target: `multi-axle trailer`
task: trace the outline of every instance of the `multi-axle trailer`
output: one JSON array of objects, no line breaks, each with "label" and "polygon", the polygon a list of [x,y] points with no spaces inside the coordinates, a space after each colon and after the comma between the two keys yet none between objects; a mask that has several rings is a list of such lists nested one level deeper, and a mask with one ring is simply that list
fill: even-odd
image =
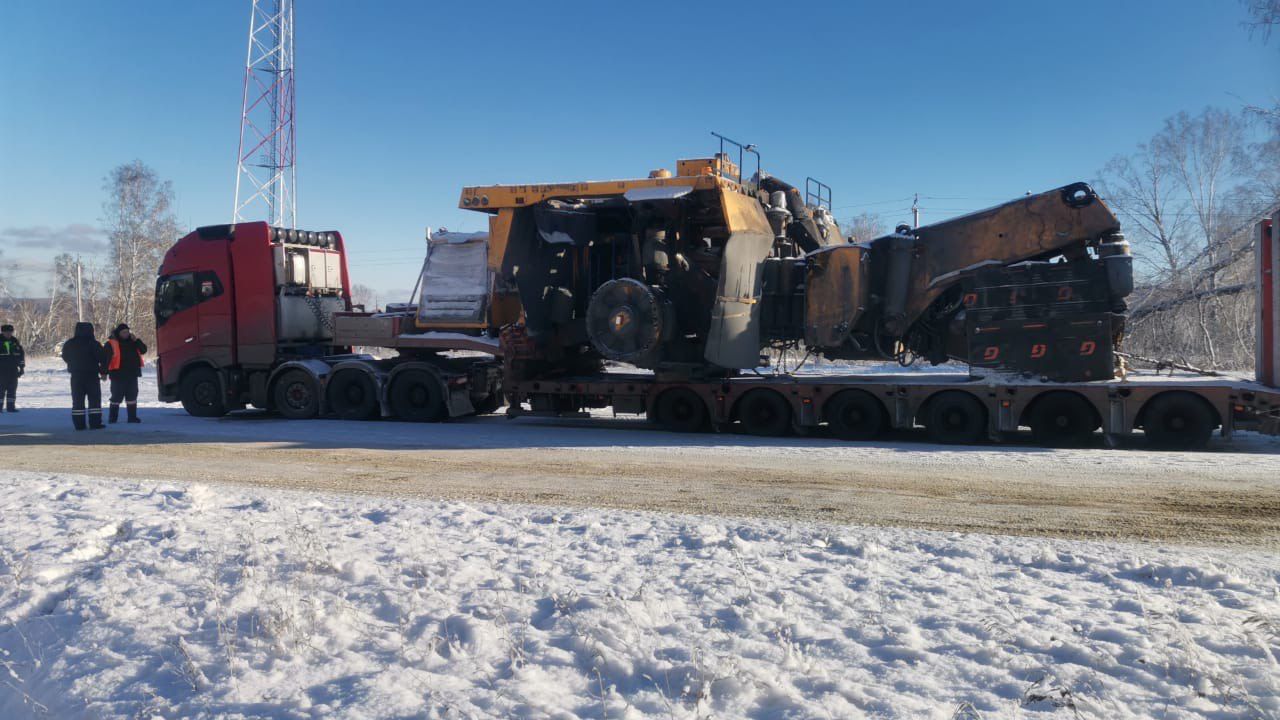
[{"label": "multi-axle trailer", "polygon": [[[161,401],[180,401],[192,415],[220,415],[250,405],[291,418],[445,420],[507,409],[507,415],[637,414],[673,431],[734,430],[763,436],[822,431],[845,439],[873,439],[887,430],[923,426],[934,442],[973,443],[1029,428],[1043,446],[1080,445],[1100,432],[1109,442],[1140,430],[1154,446],[1195,447],[1242,429],[1280,435],[1280,278],[1280,242],[1273,218],[1258,226],[1258,379],[1112,372],[1112,350],[1124,331],[1124,297],[1130,291],[1128,246],[1103,201],[1081,182],[960,218],[862,243],[840,239],[819,182],[812,197],[760,173],[749,183],[721,153],[713,159],[679,161],[676,177],[661,170],[631,181],[464,188],[459,206],[490,214],[488,233],[430,235],[415,302],[372,314],[352,305],[346,249],[341,233],[300,231],[252,223],[201,228],[178,241],[165,257],[155,294]],[[801,345],[838,359],[921,356],[966,361],[970,373],[830,374],[763,373],[754,368],[762,346],[791,350]]]},{"label": "multi-axle trailer", "polygon": [[[491,234],[438,233],[430,238],[417,303],[372,314],[352,307],[344,241],[339,233],[289,230],[257,223],[201,228],[179,241],[165,257],[157,287],[160,399],[181,402],[192,415],[214,416],[251,405],[297,419],[330,416],[354,420],[388,418],[429,423],[493,412],[506,405],[508,418],[534,414],[580,416],[601,409],[646,416],[661,427],[681,432],[734,430],[757,435],[822,432],[850,440],[870,440],[889,430],[923,426],[931,439],[951,444],[998,440],[1025,427],[1045,446],[1088,443],[1099,432],[1109,441],[1141,431],[1149,442],[1164,447],[1202,447],[1217,429],[1225,438],[1242,429],[1280,436],[1280,390],[1276,389],[1279,237],[1271,219],[1259,226],[1258,380],[1132,373],[1113,379],[1053,381],[1045,375],[1002,371],[817,374],[654,372],[560,356],[549,365],[546,347],[530,338],[517,294],[495,292],[495,268],[503,265],[503,224],[514,220],[500,213],[491,221]],[[615,324],[636,319],[624,305],[605,320]],[[463,201],[487,204],[488,196],[467,189]],[[544,194],[558,185],[528,188]]]}]

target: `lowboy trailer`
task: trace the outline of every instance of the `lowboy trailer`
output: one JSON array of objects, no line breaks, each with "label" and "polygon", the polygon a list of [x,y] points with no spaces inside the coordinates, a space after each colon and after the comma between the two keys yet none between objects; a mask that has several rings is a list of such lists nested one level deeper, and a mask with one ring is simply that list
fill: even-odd
[{"label": "lowboy trailer", "polygon": [[[1088,355],[1101,346],[1110,355],[1111,334],[1123,318],[1110,310],[1124,282],[1112,261],[1127,258],[1127,248],[1108,226],[1102,252],[1072,250],[1082,271],[1055,264],[1013,263],[1003,282],[1019,282],[1015,301],[1038,294],[1064,300],[1063,291],[1034,285],[1079,283],[1112,276],[1110,294],[1068,297],[1079,316],[1047,316],[1051,323],[1090,323],[1089,330],[1055,337],[1026,307],[992,306],[1001,335],[984,349],[980,324],[961,322],[972,295],[989,294],[990,267],[955,285],[958,305],[943,303],[952,317],[950,353],[978,358],[1008,349],[1025,357],[1018,373],[999,363],[965,373],[935,371],[888,374],[768,374],[716,369],[700,357],[745,359],[744,333],[772,333],[786,322],[748,324],[732,318],[835,317],[825,332],[845,332],[841,353],[864,353],[881,341],[860,339],[829,305],[805,309],[805,282],[792,282],[808,267],[830,273],[843,249],[821,204],[809,208],[783,189],[761,194],[774,204],[758,206],[752,194],[717,168],[728,162],[720,155],[713,161],[680,161],[689,175],[656,175],[644,181],[465,189],[459,206],[490,212],[490,233],[430,233],[416,302],[374,313],[352,307],[344,238],[336,231],[310,232],[251,223],[200,228],[174,244],[159,271],[156,305],[160,398],[181,403],[192,415],[215,416],[251,405],[297,419],[326,416],[435,422],[494,412],[506,404],[508,418],[530,415],[583,416],[600,409],[646,416],[663,428],[680,432],[736,430],[763,436],[820,431],[849,440],[872,440],[885,431],[923,426],[933,441],[959,444],[1001,439],[1025,426],[1044,446],[1081,445],[1100,431],[1109,441],[1141,431],[1154,446],[1201,448],[1217,429],[1225,438],[1242,429],[1280,436],[1280,392],[1276,389],[1278,217],[1260,224],[1258,379],[1111,372],[1091,360],[1063,366],[1036,363],[1047,348]],[[674,284],[668,292],[622,276],[630,266],[667,281],[715,271],[722,255],[752,287],[710,289],[716,305],[711,330],[673,315],[670,298],[703,297]],[[807,239],[829,247],[762,262],[773,270],[757,274],[733,256],[736,238],[767,244],[769,228],[760,207],[781,218],[804,217]],[[631,246],[626,223],[589,217],[596,207],[622,218],[630,202],[651,222],[693,192],[710,199],[710,207],[691,204],[698,226],[637,227]],[[877,256],[870,245],[839,261],[852,286],[869,281],[857,265]],[[1026,200],[1037,213],[1058,195],[1069,205],[1091,201],[1075,185]],[[900,230],[885,242],[890,249],[917,243],[904,258],[919,258],[931,235]],[[1000,207],[977,221],[1005,223],[1001,232],[1016,231],[1018,207]],[[584,227],[616,233],[618,247],[573,239]],[[601,358],[616,350],[652,367],[625,372]],[[683,251],[677,240],[688,231],[709,237]],[[598,289],[588,299],[571,286],[590,277]],[[1060,380],[1063,371],[1103,374],[1100,379]],[[535,338],[526,319],[533,308],[544,331]],[[538,269],[537,285],[517,272],[521,264]],[[355,351],[359,347],[390,351],[385,359]],[[790,275],[783,293],[768,282]],[[790,243],[784,221],[775,244]],[[912,341],[927,347],[924,330]],[[550,260],[530,254],[540,246]]]}]

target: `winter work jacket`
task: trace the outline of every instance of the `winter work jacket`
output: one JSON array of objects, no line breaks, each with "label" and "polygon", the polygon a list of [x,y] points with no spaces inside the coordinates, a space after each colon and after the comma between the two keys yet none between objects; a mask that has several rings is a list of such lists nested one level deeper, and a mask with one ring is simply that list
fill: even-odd
[{"label": "winter work jacket", "polygon": [[123,339],[113,336],[104,344],[103,349],[107,356],[107,367],[109,373],[136,377],[141,376],[141,369],[144,364],[143,356],[147,351],[147,347],[144,342],[133,336],[128,339]]},{"label": "winter work jacket", "polygon": [[76,323],[74,337],[66,341],[63,345],[61,353],[62,359],[66,362],[67,368],[72,375],[99,375],[106,372],[107,360],[105,352],[94,336],[93,324],[85,322]]},{"label": "winter work jacket", "polygon": [[24,350],[16,337],[6,338],[0,337],[0,374],[12,373],[25,367],[25,355]]}]

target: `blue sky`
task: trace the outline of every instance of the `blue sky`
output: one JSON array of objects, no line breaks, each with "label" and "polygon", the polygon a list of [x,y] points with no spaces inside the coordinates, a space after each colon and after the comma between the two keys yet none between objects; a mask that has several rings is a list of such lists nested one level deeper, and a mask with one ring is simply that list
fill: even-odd
[{"label": "blue sky", "polygon": [[[783,178],[818,177],[834,187],[838,217],[879,210],[890,223],[908,218],[909,195],[921,193],[925,222],[1095,175],[1113,154],[1131,151],[1175,111],[1269,102],[1280,93],[1280,43],[1248,38],[1243,7],[1236,0],[1151,2],[806,2],[454,3],[297,0],[298,199],[301,228],[340,228],[348,238],[355,280],[385,291],[413,286],[425,225],[482,230],[485,217],[455,207],[461,185],[633,177],[714,150],[711,129],[761,147],[766,169]],[[0,248],[29,283],[57,249],[90,250],[101,215],[102,179],[113,166],[139,158],[175,184],[180,222],[189,226],[227,222],[231,212],[249,1],[105,2],[0,2]]]}]

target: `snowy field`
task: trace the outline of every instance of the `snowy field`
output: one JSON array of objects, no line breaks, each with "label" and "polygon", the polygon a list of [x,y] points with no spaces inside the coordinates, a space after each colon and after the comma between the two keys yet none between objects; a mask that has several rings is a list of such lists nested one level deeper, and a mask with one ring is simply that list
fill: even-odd
[{"label": "snowy field", "polygon": [[[157,402],[152,371],[142,380],[142,425],[73,434],[61,363],[38,359],[21,382],[19,415],[0,415],[0,454],[59,452],[48,471],[0,470],[0,718],[763,718],[1280,717],[1280,559],[1273,539],[1245,536],[1232,548],[1080,541],[582,507],[345,494],[189,481],[206,469],[144,463],[125,479],[111,477],[126,459],[146,447],[187,448],[187,458],[267,458],[303,486],[328,478],[306,475],[296,453],[334,454],[333,477],[353,474],[342,454],[380,455],[533,452],[636,463],[659,458],[689,469],[776,464],[893,469],[934,479],[978,469],[996,476],[995,485],[960,484],[971,503],[1006,506],[1032,524],[1063,511],[994,489],[1066,469],[1082,486],[1115,477],[1119,494],[1090,501],[1129,509],[1128,494],[1170,502],[1220,492],[1239,475],[1256,511],[1280,479],[1280,440],[1244,434],[1202,452],[1049,451],[1025,446],[946,448],[916,441],[845,443],[818,438],[751,438],[735,435],[675,436],[630,420],[556,421],[485,418],[428,427],[399,423],[288,422],[261,416],[204,421]],[[719,492],[741,495],[747,486],[727,483]],[[904,499],[929,492],[904,485]]]},{"label": "snowy field", "polygon": [[1280,717],[1280,565],[1274,555],[625,512],[362,498],[9,471],[0,476],[0,664],[0,717],[109,718],[209,717],[501,718],[1236,717]]}]

